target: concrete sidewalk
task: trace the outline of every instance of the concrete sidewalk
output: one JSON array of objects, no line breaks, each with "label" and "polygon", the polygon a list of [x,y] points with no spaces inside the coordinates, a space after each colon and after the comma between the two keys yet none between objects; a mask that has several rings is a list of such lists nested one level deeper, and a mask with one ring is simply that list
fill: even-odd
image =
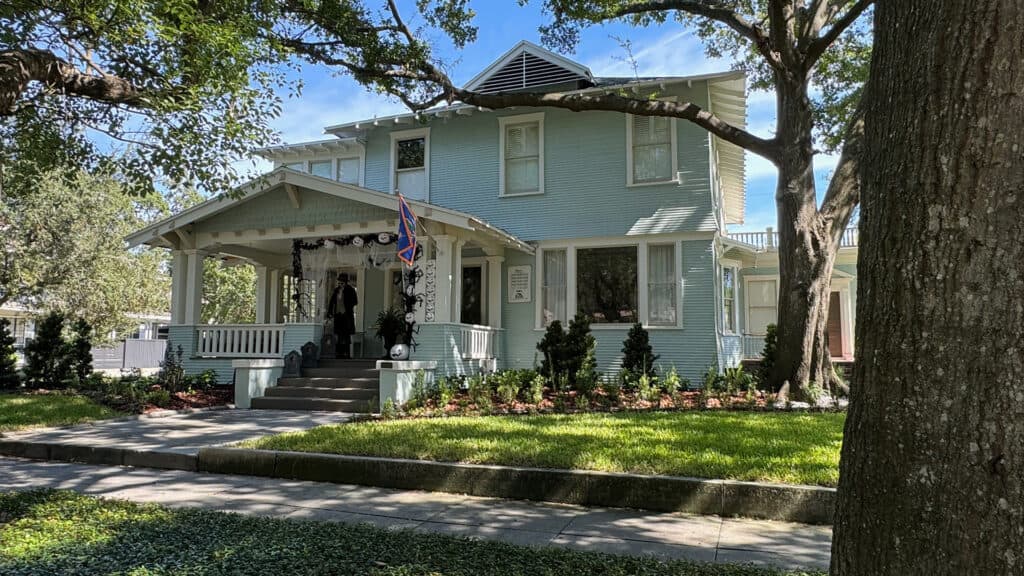
[{"label": "concrete sidewalk", "polygon": [[341,423],[351,418],[351,414],[332,412],[311,412],[264,410],[231,410],[204,411],[166,416],[108,420],[60,428],[51,428],[3,433],[2,440],[54,445],[100,447],[145,452],[196,455],[200,447],[227,444],[263,436],[308,429],[319,425]]},{"label": "concrete sidewalk", "polygon": [[526,545],[550,545],[621,554],[639,554],[710,562],[767,564],[784,568],[828,568],[831,534],[829,527],[691,515],[653,513],[620,509],[605,509],[463,496],[443,493],[395,490],[370,487],[138,468],[97,466],[0,458],[0,491],[47,487],[66,489],[99,496],[157,503],[175,507],[190,506],[258,515],[358,523],[365,522],[391,528],[403,528],[506,541]]}]

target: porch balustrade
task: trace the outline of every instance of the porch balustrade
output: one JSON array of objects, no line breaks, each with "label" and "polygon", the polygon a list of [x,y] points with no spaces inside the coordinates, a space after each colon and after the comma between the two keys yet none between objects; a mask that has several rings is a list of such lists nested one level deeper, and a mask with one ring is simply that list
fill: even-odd
[{"label": "porch balustrade", "polygon": [[754,335],[748,335],[743,335],[743,359],[757,359],[762,357],[765,341],[764,336]]},{"label": "porch balustrade", "polygon": [[281,357],[285,333],[285,324],[240,324],[236,325],[213,325],[196,327],[196,355],[206,357],[253,358],[266,358]]},{"label": "porch balustrade", "polygon": [[[778,248],[778,232],[769,228],[766,232],[737,232],[728,234],[729,238],[753,246],[758,249],[763,250],[774,250]],[[843,248],[858,247],[858,229],[854,227],[845,229],[840,239],[839,247]]]},{"label": "porch balustrade", "polygon": [[459,324],[461,345],[460,348],[463,359],[489,359],[495,357],[495,348],[499,330],[487,326]]}]

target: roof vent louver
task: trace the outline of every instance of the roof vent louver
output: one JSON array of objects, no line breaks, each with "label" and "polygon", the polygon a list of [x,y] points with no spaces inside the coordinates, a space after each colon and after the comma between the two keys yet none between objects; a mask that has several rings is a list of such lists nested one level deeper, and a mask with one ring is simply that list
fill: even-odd
[{"label": "roof vent louver", "polygon": [[496,62],[486,71],[469,83],[468,88],[481,93],[492,93],[517,91],[546,86],[565,84],[573,84],[573,89],[587,87],[593,84],[593,80],[588,69],[553,53],[531,44],[523,42]]}]

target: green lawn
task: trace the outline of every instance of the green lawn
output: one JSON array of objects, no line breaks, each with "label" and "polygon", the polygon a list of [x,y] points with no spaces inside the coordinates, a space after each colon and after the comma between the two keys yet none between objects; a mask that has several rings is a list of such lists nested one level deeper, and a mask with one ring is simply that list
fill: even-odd
[{"label": "green lawn", "polygon": [[845,415],[840,413],[817,413],[813,414],[691,411],[669,412],[592,413],[573,415],[466,417],[373,421],[320,427],[304,432],[282,434],[247,442],[242,445],[255,448],[523,466],[766,481],[833,486],[837,483],[839,458]]},{"label": "green lawn", "polygon": [[83,396],[56,394],[0,394],[0,432],[32,427],[57,426],[81,423],[94,420],[110,418],[123,415],[123,413],[98,404]]},{"label": "green lawn", "polygon": [[803,574],[737,566],[709,565],[569,551],[556,548],[526,548],[503,543],[470,540],[435,534],[388,530],[370,526],[262,518],[199,510],[171,510],[157,506],[98,499],[69,492],[36,491],[24,493],[0,493],[0,574],[51,576],[93,574],[213,576],[218,575],[286,575],[461,576],[519,575],[524,576],[646,575],[650,576],[775,576]]}]

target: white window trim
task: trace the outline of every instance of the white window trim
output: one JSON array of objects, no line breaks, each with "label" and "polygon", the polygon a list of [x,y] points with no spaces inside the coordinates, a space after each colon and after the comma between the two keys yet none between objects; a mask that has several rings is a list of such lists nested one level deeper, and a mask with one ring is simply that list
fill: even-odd
[{"label": "white window trim", "polygon": [[330,161],[332,164],[332,181],[341,182],[338,178],[340,166],[340,161],[344,159],[357,159],[359,163],[359,169],[360,173],[358,183],[348,185],[357,185],[361,187],[365,187],[365,149],[359,146],[358,153],[352,152],[345,152],[339,155],[333,156],[303,156],[295,159],[281,160],[276,161],[275,168],[292,164],[301,164],[303,172],[312,176],[311,167],[313,163],[318,162]]},{"label": "white window trim", "polygon": [[750,312],[749,283],[752,281],[766,281],[770,280],[775,282],[776,296],[776,323],[778,319],[778,299],[779,275],[746,275],[743,280],[744,294],[743,298],[744,302],[745,324],[743,332],[746,335],[764,336],[764,333],[755,333],[751,331]]},{"label": "white window trim", "polygon": [[[545,151],[544,112],[498,117],[499,129],[499,197],[519,197],[544,194],[545,184]],[[538,152],[539,156],[538,169],[539,173],[537,190],[515,193],[506,193],[505,186],[506,179],[505,166],[505,151],[506,129],[508,125],[532,123],[538,122]]]},{"label": "white window trim", "polygon": [[365,152],[361,152],[357,155],[346,155],[335,157],[333,173],[335,181],[340,182],[341,160],[357,159],[359,166],[359,178],[356,184],[361,187],[365,187]]},{"label": "white window trim", "polygon": [[670,135],[671,163],[670,180],[634,183],[633,179],[634,175],[633,156],[633,114],[625,114],[626,120],[626,186],[632,188],[676,184],[680,184],[679,173],[678,150],[678,134],[676,118],[670,118]]},{"label": "white window trim", "polygon": [[[642,243],[645,261],[644,268],[645,288],[643,296],[643,304],[647,312],[644,318],[643,325],[648,329],[681,328],[682,301],[681,294],[682,290],[681,259],[682,244],[678,241],[659,241],[654,239]],[[650,246],[673,246],[673,266],[675,290],[676,320],[675,324],[652,324],[650,320],[649,299],[650,295],[649,250]]]},{"label": "white window trim", "polygon": [[725,291],[724,278],[724,273],[727,269],[732,270],[733,278],[733,324],[737,330],[729,330],[723,323],[721,332],[725,335],[741,335],[739,323],[739,310],[737,305],[737,301],[739,296],[739,277],[740,263],[735,261],[722,259],[720,276],[721,305],[720,314],[724,314]]},{"label": "white window trim", "polygon": [[[589,248],[620,247],[637,247],[637,313],[647,331],[670,330],[684,329],[683,315],[684,291],[682,268],[682,239],[671,237],[655,237],[640,239],[619,237],[543,242],[538,247],[535,254],[535,292],[538,296],[535,306],[535,331],[546,331],[542,319],[543,302],[541,297],[543,286],[543,251],[548,250],[566,250],[566,304],[567,322],[573,318],[577,312],[577,250]],[[673,245],[676,285],[677,322],[673,325],[653,325],[649,323],[648,296],[648,245]],[[627,330],[633,323],[612,323],[604,324],[592,323],[591,328],[598,331],[607,330]],[[703,239],[695,237],[686,239]]]},{"label": "white window trim", "polygon": [[389,192],[395,195],[397,186],[397,142],[405,140],[414,139],[422,137],[425,141],[424,158],[424,171],[425,201],[430,202],[430,127],[398,131],[394,131],[390,133],[390,163]]}]

